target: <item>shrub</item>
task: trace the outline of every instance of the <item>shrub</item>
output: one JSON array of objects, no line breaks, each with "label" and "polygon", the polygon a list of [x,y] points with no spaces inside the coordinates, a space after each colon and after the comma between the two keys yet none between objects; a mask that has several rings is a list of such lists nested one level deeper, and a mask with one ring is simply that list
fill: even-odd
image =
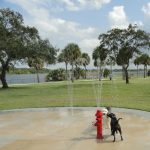
[{"label": "shrub", "polygon": [[47,76],[46,77],[46,82],[53,81],[61,81],[65,80],[65,70],[60,68],[61,69],[51,70]]},{"label": "shrub", "polygon": [[104,78],[107,78],[110,73],[110,72],[107,68],[105,69],[103,74]]},{"label": "shrub", "polygon": [[78,67],[76,69],[75,67],[74,74],[74,75],[76,79],[83,78],[85,77],[85,73],[84,70]]}]

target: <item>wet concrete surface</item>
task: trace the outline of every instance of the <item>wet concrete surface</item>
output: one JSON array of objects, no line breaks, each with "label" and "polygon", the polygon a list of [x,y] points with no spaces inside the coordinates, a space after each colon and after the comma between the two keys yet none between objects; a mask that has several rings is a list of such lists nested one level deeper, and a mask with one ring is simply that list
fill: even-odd
[{"label": "wet concrete surface", "polygon": [[135,110],[125,109],[112,109],[113,112],[116,113],[117,117],[122,117],[123,119],[119,121],[122,127],[124,141],[121,141],[118,133],[116,136],[116,141],[117,142],[113,143],[113,138],[110,134],[110,129],[106,129],[105,126],[103,130],[104,140],[96,140],[96,128],[92,124],[93,121],[95,121],[95,116],[96,108],[77,108],[73,109],[67,108],[44,108],[42,109],[28,109],[8,111],[0,111],[0,150],[80,150],[84,149],[89,150],[97,150],[101,149],[116,150],[130,150],[134,149],[139,150],[150,150],[150,112],[139,111]]}]

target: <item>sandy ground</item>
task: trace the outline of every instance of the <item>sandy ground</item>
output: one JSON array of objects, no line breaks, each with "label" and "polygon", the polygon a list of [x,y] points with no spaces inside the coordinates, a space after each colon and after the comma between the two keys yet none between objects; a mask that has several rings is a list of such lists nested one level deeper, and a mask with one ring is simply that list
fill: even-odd
[{"label": "sandy ground", "polygon": [[119,134],[117,134],[115,143],[112,142],[113,138],[110,134],[110,129],[104,128],[103,132],[104,138],[103,140],[96,140],[96,128],[91,124],[95,119],[95,114],[96,108],[89,110],[79,110],[61,109],[57,109],[37,111],[30,111],[8,112],[0,113],[0,150],[84,150],[98,150],[102,149],[115,150],[134,150],[132,149],[141,150],[150,150],[150,119],[133,113],[120,112],[116,112],[117,116],[124,118],[120,122],[123,132],[124,141],[121,141]]}]

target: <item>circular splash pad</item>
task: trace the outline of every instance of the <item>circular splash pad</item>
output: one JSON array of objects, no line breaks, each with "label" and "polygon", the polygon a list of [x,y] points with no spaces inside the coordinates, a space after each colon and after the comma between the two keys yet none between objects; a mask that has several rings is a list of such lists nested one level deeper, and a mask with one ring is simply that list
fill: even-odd
[{"label": "circular splash pad", "polygon": [[122,128],[124,141],[120,141],[120,135],[116,133],[116,141],[117,142],[113,143],[113,136],[110,135],[110,129],[103,128],[103,132],[104,140],[96,140],[96,128],[92,124],[93,121],[95,121],[95,116],[96,108],[74,108],[73,110],[69,108],[48,108],[46,109],[30,109],[7,111],[0,111],[0,150],[48,150],[80,150],[84,149],[89,150],[109,149],[114,150],[130,150],[134,149],[139,150],[143,149],[145,150],[149,150],[150,146],[150,141],[149,143],[150,135],[150,113],[148,112],[134,110],[124,109],[112,109],[112,112],[118,116],[124,118],[119,122]]}]

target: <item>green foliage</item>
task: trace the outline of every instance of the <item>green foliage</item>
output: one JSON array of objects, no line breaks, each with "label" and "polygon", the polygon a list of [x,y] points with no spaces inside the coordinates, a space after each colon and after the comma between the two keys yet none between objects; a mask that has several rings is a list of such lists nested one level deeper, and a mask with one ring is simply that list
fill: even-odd
[{"label": "green foliage", "polygon": [[38,70],[42,69],[44,65],[44,61],[42,59],[35,57],[37,58],[31,58],[31,57],[28,59],[28,63],[29,67],[33,67],[37,70]]},{"label": "green foliage", "polygon": [[[92,57],[95,63],[93,64],[96,66],[102,65],[106,59],[107,58],[108,50],[106,49],[101,45],[101,46],[96,47],[93,52]],[[97,60],[101,61],[98,63]]]},{"label": "green foliage", "polygon": [[69,61],[70,65],[74,65],[77,59],[81,56],[81,52],[79,46],[77,44],[73,43],[69,43],[65,48],[65,49],[68,53],[69,57]]},{"label": "green foliage", "polygon": [[28,56],[27,50],[33,41],[36,41],[39,37],[37,29],[33,27],[29,27],[24,25],[22,15],[17,12],[11,10],[7,8],[8,9],[0,9],[0,32],[1,30],[0,39],[0,63],[2,68],[1,73],[1,79],[3,86],[3,88],[8,88],[8,86],[6,80],[6,72],[9,68],[10,64],[14,61],[23,59]]},{"label": "green foliage", "polygon": [[84,66],[85,70],[85,74],[84,78],[86,79],[86,73],[87,71],[86,66],[90,64],[90,58],[88,54],[86,53],[82,53],[81,59],[82,61],[82,65]]},{"label": "green foliage", "polygon": [[[67,54],[67,59],[69,55],[69,63],[72,67],[72,74],[71,79],[73,83],[74,81],[74,66],[75,64],[77,68],[77,65],[78,61],[77,60],[81,57],[81,53],[80,49],[78,45],[74,43],[69,43],[65,48],[64,50]],[[66,67],[67,69],[67,66]]]},{"label": "green foliage", "polygon": [[125,74],[126,79],[126,83],[129,83],[128,74],[129,61],[131,60],[135,53],[136,54],[141,54],[140,49],[147,48],[149,47],[149,41],[150,37],[149,34],[142,30],[138,29],[136,25],[132,26],[133,25],[129,25],[127,29],[113,29],[109,31],[105,34],[101,34],[99,37],[100,42],[100,46],[102,46],[106,49],[108,50],[107,55],[109,54],[115,58],[117,64],[121,66],[122,66],[123,69]]},{"label": "green foliage", "polygon": [[70,60],[69,50],[70,49],[66,48],[62,50],[57,59],[59,63],[60,62],[66,62],[64,63],[68,64]]},{"label": "green foliage", "polygon": [[[9,70],[9,74],[35,74],[38,72],[33,68],[10,68]],[[39,70],[39,73],[48,73],[49,71],[49,69],[43,68]]]},{"label": "green foliage", "polygon": [[76,79],[83,78],[85,77],[85,73],[84,70],[78,67],[74,69],[74,75]]},{"label": "green foliage", "polygon": [[106,68],[105,67],[103,75],[105,79],[106,78],[107,78],[110,73],[110,70]]},{"label": "green foliage", "polygon": [[145,66],[150,65],[150,58],[148,54],[142,54],[139,58],[139,63],[145,65]]},{"label": "green foliage", "polygon": [[46,82],[53,81],[61,81],[65,80],[65,70],[60,68],[61,69],[51,70],[47,76],[46,77]]},{"label": "green foliage", "polygon": [[37,40],[39,37],[37,29],[33,27],[26,26],[24,25],[22,15],[7,8],[8,9],[0,9],[0,24],[2,33],[0,36],[0,42],[2,43],[0,46],[0,61],[2,65],[7,63],[6,62],[8,61],[8,63],[14,60],[16,60],[24,58],[27,54],[26,52],[27,50],[28,45],[35,40]]},{"label": "green foliage", "polygon": [[139,58],[139,63],[144,65],[144,79],[147,75],[147,66],[150,65],[150,58],[148,54],[142,54]]},{"label": "green foliage", "polygon": [[81,59],[82,58],[83,59],[82,63],[84,67],[85,67],[90,64],[90,58],[88,54],[86,53],[82,53]]},{"label": "green foliage", "polygon": [[21,14],[8,8],[6,9],[0,9],[0,56],[1,74],[0,78],[2,82],[3,86],[3,88],[7,88],[8,86],[6,80],[6,72],[13,63],[13,62],[18,61],[26,60],[27,59],[29,66],[33,67],[37,70],[42,68],[44,63],[45,62],[49,64],[51,64],[55,63],[57,52],[57,50],[52,46],[48,40],[42,40],[40,37],[36,28],[27,26],[24,25],[23,18]]},{"label": "green foliage", "polygon": [[138,57],[134,60],[134,64],[138,66],[139,64],[140,66],[140,57]]}]

